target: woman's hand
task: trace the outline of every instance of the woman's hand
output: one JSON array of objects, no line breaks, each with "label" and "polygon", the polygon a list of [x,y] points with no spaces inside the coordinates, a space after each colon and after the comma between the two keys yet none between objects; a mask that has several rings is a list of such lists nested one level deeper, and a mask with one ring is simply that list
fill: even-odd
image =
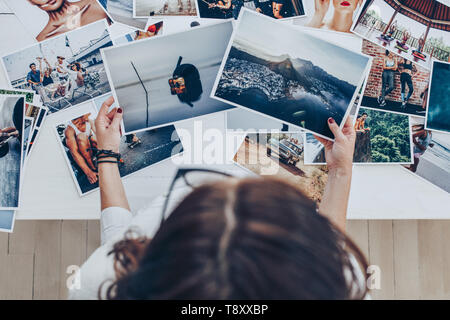
[{"label": "woman's hand", "polygon": [[108,110],[114,102],[114,99],[111,95],[102,105],[95,121],[96,135],[97,137],[98,149],[109,150],[118,153],[119,151],[120,139],[121,137],[120,126],[122,118],[122,108],[113,108],[108,114]]},{"label": "woman's hand", "polygon": [[352,168],[354,148],[355,146],[356,134],[350,117],[348,117],[343,128],[341,130],[333,118],[328,118],[328,124],[330,129],[335,137],[335,141],[333,142],[317,136],[314,137],[325,146],[325,155],[328,168],[330,171],[337,170],[341,171],[344,173],[350,173]]},{"label": "woman's hand", "polygon": [[314,14],[312,18],[308,24],[309,27],[320,28],[321,28],[322,24],[323,24],[323,20],[325,16],[328,11],[330,3],[330,0],[315,0],[315,10]]}]

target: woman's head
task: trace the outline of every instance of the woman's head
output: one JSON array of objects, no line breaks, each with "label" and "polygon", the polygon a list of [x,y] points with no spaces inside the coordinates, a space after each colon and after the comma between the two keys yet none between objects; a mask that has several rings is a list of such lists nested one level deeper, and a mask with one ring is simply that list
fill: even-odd
[{"label": "woman's head", "polygon": [[350,12],[354,12],[358,6],[361,2],[361,0],[333,0],[333,5],[335,10],[337,11]]},{"label": "woman's head", "polygon": [[36,6],[40,9],[46,11],[54,11],[60,9],[66,1],[64,0],[29,0],[30,3]]},{"label": "woman's head", "polygon": [[106,297],[120,299],[334,299],[359,298],[364,297],[365,289],[355,290],[357,273],[350,261],[348,251],[352,253],[364,268],[367,264],[360,252],[350,240],[332,225],[328,219],[316,212],[316,205],[296,188],[282,181],[271,179],[245,179],[226,181],[197,188],[180,203],[148,244],[142,239],[120,241],[113,250],[116,260],[116,268],[119,278],[108,290]]}]

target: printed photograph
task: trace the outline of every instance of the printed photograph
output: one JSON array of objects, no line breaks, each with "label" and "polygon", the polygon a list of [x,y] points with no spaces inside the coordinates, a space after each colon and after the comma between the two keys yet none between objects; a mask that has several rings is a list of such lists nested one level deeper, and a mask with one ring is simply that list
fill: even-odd
[{"label": "printed photograph", "polygon": [[406,169],[446,191],[450,193],[450,135],[439,132],[433,132],[424,128],[423,119],[416,119],[412,126],[413,139],[414,149],[413,148],[414,156],[414,163],[405,167]]},{"label": "printed photograph", "polygon": [[34,120],[34,118],[30,117],[26,117],[24,118],[23,127],[22,148],[22,167],[23,169],[25,163],[27,150],[30,138],[32,131]]},{"label": "printed photograph", "polygon": [[24,153],[24,159],[25,157],[24,163],[29,154],[36,139],[38,135],[43,122],[47,114],[47,109],[42,106],[37,106],[26,103],[25,106],[25,118],[29,117],[33,119],[33,123],[30,134],[28,142],[27,149],[26,153]]},{"label": "printed photograph", "polygon": [[[126,43],[149,38],[159,35],[162,35],[163,31],[163,21],[160,21],[159,23],[153,24],[148,27],[147,27],[146,31],[138,30],[131,32],[114,39],[113,40],[114,45],[118,45]],[[145,30],[145,25],[144,28]]]},{"label": "printed photograph", "polygon": [[163,16],[197,16],[197,11],[195,1],[197,0],[134,0],[134,17],[138,18],[140,17]]},{"label": "printed photograph", "polygon": [[364,0],[304,0],[304,6],[307,13],[307,17],[300,19],[295,19],[294,24],[320,29],[341,32],[349,33],[352,25],[358,14],[359,10],[364,2]]},{"label": "printed photograph", "polygon": [[307,166],[303,165],[304,149],[303,133],[273,133],[255,133],[248,134],[239,148],[233,160],[240,165],[249,170],[259,175],[276,177],[292,183],[300,187],[305,194],[314,201],[321,201],[328,174],[326,166]]},{"label": "printed photograph", "polygon": [[5,56],[1,58],[12,87],[20,89],[30,89],[40,95],[43,104],[49,109],[50,114],[66,108],[77,105],[109,92],[110,88],[100,52],[100,49],[113,45],[104,19],[84,27],[56,37]]},{"label": "printed photograph", "polygon": [[[232,22],[226,22],[203,27],[197,27],[181,33],[160,36],[119,46],[106,49],[102,52],[115,99],[124,111],[123,122],[126,133],[130,133],[166,125],[172,123],[212,113],[228,110],[234,107],[223,102],[215,100],[209,97],[230,37],[232,32]],[[143,55],[143,52],[152,52],[156,54]]]},{"label": "printed photograph", "polygon": [[426,120],[426,129],[440,131],[448,133],[450,132],[450,63],[446,63],[435,61],[433,63],[430,90],[428,101],[428,106]]},{"label": "printed photograph", "polygon": [[139,19],[137,18],[133,18],[133,0],[98,0],[101,4],[106,10],[111,18],[116,22],[120,23],[142,30],[144,30],[148,19],[144,18]]},{"label": "printed photograph", "polygon": [[0,89],[0,95],[18,95],[25,98],[25,102],[30,103],[32,103],[37,100],[36,99],[37,95],[31,90],[24,90],[4,89]]},{"label": "printed photograph", "polygon": [[212,95],[219,100],[248,109],[316,133],[330,140],[333,136],[327,124],[327,119],[332,116],[339,125],[348,115],[371,62],[369,57],[340,47],[310,35],[300,29],[278,23],[274,20],[245,9],[241,14],[237,27],[221,66]]},{"label": "printed photograph", "polygon": [[449,16],[450,8],[441,1],[435,0],[419,1],[421,0],[367,0],[352,28],[354,33],[402,57],[412,61],[430,70],[432,58],[442,61],[449,61],[450,53],[450,21]]},{"label": "printed photograph", "polygon": [[[97,110],[92,108],[92,112],[83,114],[73,119],[56,126],[56,131],[70,170],[75,182],[80,195],[84,195],[89,192],[98,188],[98,170],[95,157],[90,148],[97,148],[97,142],[94,123],[96,118]],[[126,135],[121,138],[121,143],[119,151],[122,157],[119,169],[121,177],[125,177],[136,172],[182,152],[183,148],[174,126],[167,126],[165,127],[146,131],[135,134]]]},{"label": "printed photograph", "polygon": [[202,18],[225,19],[237,19],[240,11],[243,7],[276,19],[282,19],[300,17],[305,15],[305,11],[303,5],[303,0],[223,0],[197,0],[199,15]]},{"label": "printed photograph", "polygon": [[5,2],[18,18],[29,33],[39,42],[46,40],[103,19],[107,19],[108,23],[112,22],[107,13],[97,0],[5,0]]},{"label": "printed photograph", "polygon": [[362,105],[368,107],[383,110],[411,115],[424,117],[426,112],[428,91],[430,72],[429,70],[384,48],[366,40],[363,40],[362,53],[373,57],[372,66],[368,77],[368,81],[362,101]]},{"label": "printed photograph", "polygon": [[[404,115],[369,109],[361,107],[358,112],[354,125],[356,133],[356,138],[353,161],[354,163],[379,164],[385,163],[412,164],[412,145],[411,128],[408,116]],[[305,164],[325,164],[326,161],[324,147],[312,134],[306,132],[305,153]]]},{"label": "printed photograph", "polygon": [[0,210],[0,232],[11,232],[13,231],[15,215],[15,211],[13,210]]},{"label": "printed photograph", "polygon": [[24,111],[24,97],[8,95],[0,95],[0,209],[7,209],[18,208],[22,165],[22,146]]}]

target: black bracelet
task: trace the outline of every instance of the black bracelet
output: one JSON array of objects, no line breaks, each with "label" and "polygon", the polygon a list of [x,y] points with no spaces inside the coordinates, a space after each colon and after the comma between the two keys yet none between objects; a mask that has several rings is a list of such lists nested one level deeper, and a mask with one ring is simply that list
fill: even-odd
[{"label": "black bracelet", "polygon": [[119,161],[105,160],[100,160],[102,161],[97,161],[97,164],[104,163],[114,163],[119,165],[123,163]]},{"label": "black bracelet", "polygon": [[117,159],[119,161],[121,160],[121,156],[120,153],[113,152],[112,150],[106,150],[102,149],[90,148],[90,150],[92,150],[94,154],[94,155],[97,159],[108,158],[112,157]]}]

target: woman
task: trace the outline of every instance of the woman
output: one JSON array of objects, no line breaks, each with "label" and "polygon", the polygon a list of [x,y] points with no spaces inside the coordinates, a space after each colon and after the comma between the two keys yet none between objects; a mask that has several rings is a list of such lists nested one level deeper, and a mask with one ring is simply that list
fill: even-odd
[{"label": "woman", "polygon": [[[102,214],[102,244],[82,267],[79,274],[80,290],[71,289],[70,298],[96,298],[97,292],[102,298],[115,299],[360,299],[366,295],[365,281],[359,267],[366,269],[367,263],[357,247],[344,233],[351,176],[355,134],[349,118],[342,130],[331,117],[328,124],[335,137],[335,142],[317,138],[324,144],[329,171],[327,185],[319,208],[294,186],[280,180],[256,178],[240,180],[228,177],[197,187],[179,203],[157,231],[161,219],[166,216],[164,208],[161,214],[146,208],[133,218],[120,177],[115,157],[106,157],[111,152],[101,151],[98,166]],[[121,108],[106,112],[114,101],[111,97],[102,105],[96,120],[98,148],[118,152],[120,138]],[[134,226],[147,236],[123,238],[129,228]],[[185,172],[176,175],[188,183],[193,180]]]},{"label": "woman", "polygon": [[[399,66],[401,71],[400,76],[401,86],[401,90],[402,108],[406,108],[405,107],[408,101],[412,95],[414,91],[414,86],[412,81],[412,77],[413,75],[417,70],[415,66],[414,66],[412,62],[404,58],[403,57],[403,61]],[[406,85],[408,86],[408,93],[405,97]]]},{"label": "woman", "polygon": [[429,146],[433,148],[434,143],[431,143],[432,136],[432,132],[428,130],[425,130],[424,125],[421,125],[417,132],[414,133],[412,138],[414,146],[413,150],[414,158],[414,162],[408,168],[411,172],[416,172],[420,159],[420,158],[425,152]]},{"label": "woman", "polygon": [[333,0],[333,4],[334,10],[333,16],[329,22],[325,22],[323,21],[329,9],[330,0],[315,0],[315,11],[312,19],[308,24],[308,26],[316,28],[322,28],[336,31],[345,32],[350,32],[350,29],[353,23],[353,16],[358,6],[362,4],[362,0]]},{"label": "woman", "polygon": [[[394,54],[390,51],[386,49],[383,59],[383,65],[382,80],[381,93],[378,99],[379,106],[382,107],[386,106],[385,96],[390,94],[395,88],[394,84],[394,80],[395,72],[398,67],[398,63],[396,58]],[[386,86],[388,87],[386,90]]]},{"label": "woman", "polygon": [[36,38],[39,42],[54,36],[61,34],[102,19],[109,19],[105,11],[96,0],[82,0],[74,2],[75,1],[59,0],[29,0],[29,2],[48,14],[48,21],[46,25]]},{"label": "woman", "polygon": [[[65,93],[65,87],[58,83],[54,83],[54,81],[52,77],[51,78],[51,74],[53,70],[51,66],[46,58],[42,58],[47,65],[47,67],[45,68],[43,73],[41,73],[41,82],[44,87],[48,88],[51,93],[51,98],[54,99],[55,95],[58,94],[63,97]],[[41,69],[42,71],[42,65],[41,58],[39,58],[40,71]]]}]

